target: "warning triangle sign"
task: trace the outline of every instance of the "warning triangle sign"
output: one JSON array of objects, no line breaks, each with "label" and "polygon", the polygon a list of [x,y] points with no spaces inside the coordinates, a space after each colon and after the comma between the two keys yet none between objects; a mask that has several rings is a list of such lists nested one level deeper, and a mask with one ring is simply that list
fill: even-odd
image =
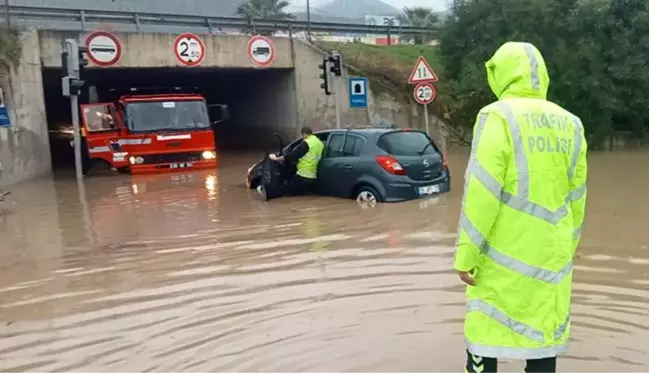
[{"label": "warning triangle sign", "polygon": [[424,82],[435,82],[439,79],[423,56],[420,56],[417,61],[412,71],[408,81],[409,84],[416,84]]}]

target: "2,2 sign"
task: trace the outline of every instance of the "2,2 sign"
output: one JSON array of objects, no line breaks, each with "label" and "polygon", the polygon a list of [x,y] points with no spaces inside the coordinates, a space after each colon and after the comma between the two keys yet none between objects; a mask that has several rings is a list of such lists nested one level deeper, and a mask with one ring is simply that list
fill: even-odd
[{"label": "2,2 sign", "polygon": [[433,85],[429,83],[425,82],[426,83],[421,83],[416,86],[414,90],[414,97],[417,102],[423,105],[429,104],[434,100],[436,95],[436,91]]},{"label": "2,2 sign", "polygon": [[205,57],[205,45],[201,38],[194,34],[190,33],[183,33],[177,37],[174,43],[174,51],[177,61],[184,65],[191,67],[197,66],[202,63]]}]

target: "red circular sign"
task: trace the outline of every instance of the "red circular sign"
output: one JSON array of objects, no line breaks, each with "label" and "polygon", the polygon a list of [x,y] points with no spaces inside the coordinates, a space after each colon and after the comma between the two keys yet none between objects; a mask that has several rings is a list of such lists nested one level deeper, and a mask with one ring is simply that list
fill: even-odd
[{"label": "red circular sign", "polygon": [[194,34],[190,33],[183,33],[176,38],[173,45],[174,53],[178,62],[186,66],[192,67],[197,66],[205,60],[205,54],[206,48],[204,43],[201,38]]},{"label": "red circular sign", "polygon": [[436,91],[433,85],[427,82],[425,82],[417,85],[414,89],[414,97],[417,102],[424,105],[429,104],[435,99],[436,95]]},{"label": "red circular sign", "polygon": [[87,36],[85,42],[85,46],[87,49],[87,56],[90,61],[97,66],[106,67],[114,65],[119,61],[122,53],[122,48],[119,39],[114,34],[104,31],[94,31]]},{"label": "red circular sign", "polygon": [[262,67],[266,67],[270,65],[274,62],[276,53],[274,45],[272,41],[268,38],[261,35],[257,35],[250,38],[248,42],[247,49],[249,59],[254,65]]}]

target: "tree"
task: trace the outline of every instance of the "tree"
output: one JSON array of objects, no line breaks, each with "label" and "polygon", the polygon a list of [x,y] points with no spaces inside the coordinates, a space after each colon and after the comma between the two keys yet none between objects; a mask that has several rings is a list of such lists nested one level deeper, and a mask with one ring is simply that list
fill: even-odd
[{"label": "tree", "polygon": [[289,6],[290,2],[286,0],[249,0],[249,1],[239,6],[236,11],[236,14],[248,20],[258,19],[263,20],[282,20],[293,19],[295,15],[285,12],[285,8]]},{"label": "tree", "polygon": [[252,31],[259,34],[266,35],[272,34],[272,31],[268,30],[259,30],[254,25],[254,20],[286,20],[293,19],[294,15],[285,11],[285,8],[289,6],[290,2],[286,0],[248,0],[248,2],[244,3],[237,7],[236,14],[246,20],[250,26],[245,32]]},{"label": "tree", "polygon": [[[440,18],[438,13],[429,8],[423,7],[403,7],[403,13],[399,17],[401,24],[414,27],[427,28],[433,29],[439,26]],[[422,44],[432,38],[428,35],[420,35],[422,34],[410,35],[407,34],[402,37],[413,40],[415,44]]]},{"label": "tree", "polygon": [[441,28],[439,54],[445,79],[440,83],[440,104],[447,109],[453,126],[468,128],[472,126],[478,110],[495,99],[487,84],[484,64],[504,41],[528,41],[537,46],[544,56],[550,75],[549,99],[563,106],[581,118],[592,145],[598,146],[616,130],[630,130],[638,136],[645,134],[649,124],[649,97],[644,92],[649,83],[649,19],[646,0],[454,0],[450,8],[450,15]]}]

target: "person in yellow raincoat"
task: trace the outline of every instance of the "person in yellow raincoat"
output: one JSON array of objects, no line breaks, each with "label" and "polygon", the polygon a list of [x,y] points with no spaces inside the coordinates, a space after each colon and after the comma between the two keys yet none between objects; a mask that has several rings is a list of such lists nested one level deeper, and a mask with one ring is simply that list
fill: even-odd
[{"label": "person in yellow raincoat", "polygon": [[586,156],[587,146],[581,119],[547,99],[549,77],[542,54],[530,43],[508,42],[501,46],[486,64],[489,85],[499,100],[480,110],[475,124],[470,158],[465,177],[465,183],[454,266],[462,281],[468,284],[466,295],[467,302],[464,331],[467,348],[466,372],[497,372],[497,358],[527,360],[526,372],[556,372],[556,356],[567,350],[570,331],[570,314],[572,279],[572,262],[580,237],[585,212],[587,165]]}]

